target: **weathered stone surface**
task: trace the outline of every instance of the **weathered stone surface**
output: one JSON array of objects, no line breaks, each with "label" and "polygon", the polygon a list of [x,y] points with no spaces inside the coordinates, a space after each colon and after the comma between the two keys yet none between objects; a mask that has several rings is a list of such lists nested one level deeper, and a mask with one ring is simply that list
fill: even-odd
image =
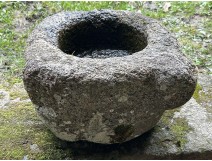
[{"label": "weathered stone surface", "polygon": [[83,143],[84,148],[80,142],[73,144],[67,145],[75,150],[76,155],[75,159],[212,159],[212,105],[211,107],[212,102],[211,96],[212,88],[212,76],[208,75],[201,74],[199,78],[199,85],[203,88],[200,90],[196,89],[198,95],[200,95],[198,99],[200,103],[205,101],[207,96],[208,102],[211,103],[209,107],[207,104],[199,104],[193,97],[186,104],[179,108],[171,110],[167,110],[163,115],[161,119],[154,128],[150,131],[137,138],[130,141],[122,144],[110,145],[104,145],[88,143]]},{"label": "weathered stone surface", "polygon": [[212,159],[212,134],[211,136],[212,128],[212,117],[211,113],[207,111],[206,107],[201,106],[192,98],[191,100],[181,107],[174,110],[170,110],[166,111],[162,118],[156,126],[150,131],[142,135],[137,138],[130,141],[122,144],[108,145],[104,145],[81,142],[68,144],[66,146],[72,149],[76,155],[74,159]]},{"label": "weathered stone surface", "polygon": [[[138,13],[122,11],[118,11],[100,10],[102,11],[78,12],[65,12],[59,13],[45,19],[32,33],[28,41],[28,46],[25,54],[27,62],[24,72],[24,81],[25,87],[32,101],[37,107],[36,109],[46,124],[55,135],[61,139],[70,141],[85,140],[100,143],[115,143],[124,142],[134,138],[149,130],[156,125],[165,110],[181,106],[189,100],[194,91],[196,83],[196,71],[195,67],[180,51],[176,39],[164,28],[155,20],[145,17]],[[87,58],[87,56],[76,56],[85,52],[89,55],[93,55],[93,51],[98,54],[98,51],[107,51],[111,49],[110,55],[116,50],[127,52],[127,54],[119,56],[99,59],[98,57]]]}]

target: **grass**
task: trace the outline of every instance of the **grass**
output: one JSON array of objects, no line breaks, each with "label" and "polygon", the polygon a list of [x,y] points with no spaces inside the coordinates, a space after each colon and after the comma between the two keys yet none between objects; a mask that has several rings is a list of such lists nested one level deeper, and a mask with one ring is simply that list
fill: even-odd
[{"label": "grass", "polygon": [[[166,13],[163,8],[166,2],[155,2],[155,9],[149,9],[144,2],[71,2],[56,2],[0,2],[0,74],[3,73],[0,77],[0,88],[10,93],[11,101],[19,98],[22,100],[28,100],[27,94],[20,90],[14,88],[14,85],[21,84],[22,71],[25,65],[24,54],[24,50],[26,46],[26,39],[34,27],[46,17],[55,13],[66,10],[67,11],[84,10],[105,9],[124,10],[140,12],[144,15],[157,19],[177,37],[183,53],[192,60],[200,68],[206,69],[207,73],[211,75],[212,69],[212,2],[171,2],[171,6]],[[68,149],[61,149],[57,138],[45,128],[38,118],[31,102],[20,101],[9,105],[8,109],[0,109],[0,159],[22,159],[27,156],[27,159],[66,159],[72,157],[72,152]],[[178,123],[169,125],[179,143],[182,148],[186,142],[184,139],[185,132],[190,129],[179,120]],[[173,110],[172,113],[165,113],[162,121],[168,124],[169,120],[173,115]],[[194,95],[198,101],[201,96],[201,87],[198,85]],[[30,149],[30,144],[37,144],[40,150],[37,154]]]},{"label": "grass", "polygon": [[[7,78],[14,77],[20,78],[22,74],[22,70],[24,66],[25,62],[23,55],[26,44],[26,40],[29,34],[36,24],[37,24],[44,18],[57,12],[65,10],[67,11],[80,10],[109,9],[121,10],[138,11],[147,16],[160,20],[178,39],[183,51],[188,57],[192,59],[195,64],[200,67],[208,68],[211,74],[212,59],[212,55],[211,51],[212,47],[211,43],[208,43],[207,47],[204,46],[206,42],[212,39],[212,22],[210,21],[212,17],[212,2],[171,2],[171,6],[168,12],[164,12],[163,7],[166,2],[156,2],[157,7],[154,11],[144,7],[144,2],[66,2],[62,2],[0,2],[0,56],[1,54],[0,62],[4,69],[3,71]],[[25,17],[25,18],[30,24],[26,31],[27,32],[17,32],[16,29],[15,19],[17,19],[17,12]],[[199,25],[195,26],[187,22],[197,15],[202,18],[203,22]]]}]

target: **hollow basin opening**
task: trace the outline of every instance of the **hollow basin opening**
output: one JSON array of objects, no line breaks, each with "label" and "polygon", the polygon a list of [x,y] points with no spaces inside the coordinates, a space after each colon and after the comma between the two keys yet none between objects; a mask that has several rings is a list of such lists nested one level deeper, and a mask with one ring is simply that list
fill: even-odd
[{"label": "hollow basin opening", "polygon": [[103,21],[96,23],[93,21],[83,21],[74,25],[72,25],[65,29],[59,32],[58,40],[58,44],[60,49],[67,54],[74,55],[78,57],[85,58],[97,58],[102,59],[112,57],[118,57],[130,55],[143,49],[147,46],[147,38],[145,32],[138,30],[134,27],[117,21],[112,21],[106,20],[108,21]]}]

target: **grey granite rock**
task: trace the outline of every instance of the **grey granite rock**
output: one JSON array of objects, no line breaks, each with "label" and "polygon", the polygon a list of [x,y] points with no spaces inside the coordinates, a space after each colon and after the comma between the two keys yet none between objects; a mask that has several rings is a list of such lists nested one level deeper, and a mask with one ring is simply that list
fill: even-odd
[{"label": "grey granite rock", "polygon": [[[201,77],[198,86],[203,87],[200,90],[197,88],[194,95],[199,95],[198,102],[192,97],[187,103],[180,107],[172,110],[168,110],[163,114],[161,119],[153,129],[146,133],[128,142],[122,144],[108,145],[101,145],[97,144],[85,143],[84,148],[80,142],[68,146],[73,148],[72,149],[76,155],[75,159],[143,159],[208,159],[212,160],[212,105],[211,107],[212,101],[211,97],[212,95],[212,76],[208,75],[200,74]],[[210,102],[210,107],[209,105],[202,102]]]},{"label": "grey granite rock", "polygon": [[[63,140],[72,141],[85,140],[100,143],[118,143],[127,141],[137,137],[150,129],[156,125],[165,110],[175,108],[180,106],[187,102],[191,97],[195,89],[197,73],[195,66],[180,51],[179,46],[175,38],[163,27],[155,20],[145,17],[138,13],[122,11],[99,10],[101,11],[77,12],[64,12],[48,17],[35,28],[28,40],[28,45],[25,54],[27,62],[24,71],[24,84],[30,98],[35,105],[38,112],[46,124],[55,135]],[[89,58],[94,52],[99,51],[106,53],[113,54],[115,50],[126,53],[112,57],[106,57],[102,58],[94,57]],[[87,55],[78,57],[81,53],[87,53]]]},{"label": "grey granite rock", "polygon": [[74,159],[121,159],[119,160],[132,159],[212,159],[212,117],[211,113],[204,107],[198,104],[193,97],[191,100],[181,107],[173,110],[167,110],[162,117],[162,118],[153,129],[146,133],[128,142],[122,144],[104,145],[95,144],[87,143],[77,143],[69,145],[73,151],[75,155],[76,155]]}]

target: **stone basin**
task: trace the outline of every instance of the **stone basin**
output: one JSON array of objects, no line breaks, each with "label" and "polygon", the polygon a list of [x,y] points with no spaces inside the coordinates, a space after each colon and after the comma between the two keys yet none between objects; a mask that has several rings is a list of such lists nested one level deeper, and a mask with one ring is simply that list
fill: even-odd
[{"label": "stone basin", "polygon": [[176,39],[158,21],[144,16],[139,13],[124,11],[102,10],[98,11],[89,11],[61,12],[46,18],[35,28],[29,38],[25,55],[27,62],[24,71],[24,84],[30,98],[35,105],[38,113],[47,126],[58,138],[68,141],[73,141],[86,140],[92,142],[108,144],[125,142],[139,136],[154,127],[160,119],[164,111],[178,107],[186,103],[191,97],[195,89],[197,73],[196,67],[182,53]]}]

